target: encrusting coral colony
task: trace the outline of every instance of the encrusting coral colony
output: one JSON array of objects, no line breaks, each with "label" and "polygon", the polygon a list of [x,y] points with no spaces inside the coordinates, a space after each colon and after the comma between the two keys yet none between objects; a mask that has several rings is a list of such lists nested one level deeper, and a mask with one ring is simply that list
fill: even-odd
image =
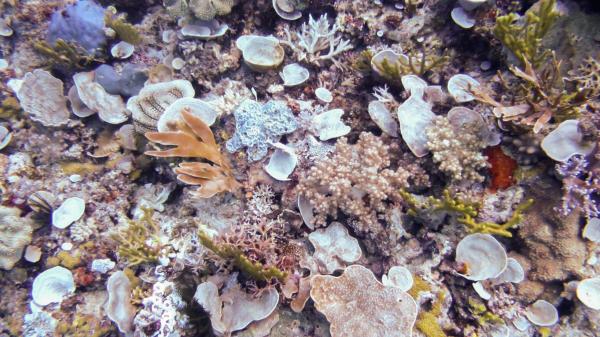
[{"label": "encrusting coral colony", "polygon": [[600,337],[600,6],[596,0],[113,0],[0,0],[0,337],[92,336],[177,337],[214,336],[262,337]]}]

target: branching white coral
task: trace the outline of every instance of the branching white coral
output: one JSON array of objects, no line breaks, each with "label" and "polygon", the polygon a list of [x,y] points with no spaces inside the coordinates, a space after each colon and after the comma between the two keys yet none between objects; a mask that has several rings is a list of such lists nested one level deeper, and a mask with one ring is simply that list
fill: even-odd
[{"label": "branching white coral", "polygon": [[383,87],[379,86],[373,88],[373,94],[377,100],[383,103],[397,103],[395,99],[391,93],[389,91],[389,87],[385,83]]},{"label": "branching white coral", "polygon": [[251,214],[258,217],[264,216],[269,214],[276,210],[277,206],[273,204],[273,200],[275,195],[270,185],[259,185],[254,191],[252,197],[248,202],[248,209]]},{"label": "branching white coral", "polygon": [[291,33],[287,27],[285,28],[286,40],[281,40],[280,42],[290,47],[296,55],[298,61],[306,61],[317,65],[321,65],[322,61],[331,60],[336,66],[341,67],[340,62],[334,58],[338,55],[353,48],[349,40],[345,40],[340,36],[335,36],[340,28],[336,22],[330,27],[326,13],[316,20],[310,15],[308,23],[303,23],[300,31]]},{"label": "branching white coral", "polygon": [[[184,335],[184,331],[188,326],[190,318],[181,311],[186,305],[177,291],[174,283],[167,281],[162,282],[156,282],[153,286],[152,296],[143,299],[142,303],[144,307],[135,318],[134,322],[136,330],[136,335],[148,337],[178,337]],[[154,330],[153,326],[158,328],[158,330]]]}]

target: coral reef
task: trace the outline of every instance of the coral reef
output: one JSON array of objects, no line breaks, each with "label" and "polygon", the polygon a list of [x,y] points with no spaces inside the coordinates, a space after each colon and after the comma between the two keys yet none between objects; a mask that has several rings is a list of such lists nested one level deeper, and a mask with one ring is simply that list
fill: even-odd
[{"label": "coral reef", "polygon": [[[518,236],[523,240],[522,254],[528,257],[529,268],[526,272],[529,281],[524,283],[523,287],[530,285],[534,282],[545,282],[553,280],[562,281],[580,273],[586,254],[585,244],[580,236],[578,223],[581,211],[576,209],[563,218],[552,213],[552,205],[556,204],[560,195],[546,193],[549,188],[541,188],[535,194],[536,202],[524,220],[524,225],[518,232]],[[561,261],[560,266],[555,261]],[[524,294],[527,289],[523,289]]]},{"label": "coral reef", "polygon": [[286,40],[281,40],[282,43],[290,47],[296,56],[297,60],[319,65],[327,61],[333,62],[336,66],[342,66],[336,58],[343,52],[353,49],[349,40],[345,40],[340,36],[335,36],[340,29],[337,23],[330,25],[325,13],[316,20],[310,14],[308,23],[303,23],[299,32],[290,32],[288,28],[285,29],[286,36]]},{"label": "coral reef", "polygon": [[229,334],[234,331],[241,330],[253,322],[262,320],[268,317],[275,309],[279,301],[279,297],[276,291],[272,288],[266,289],[261,295],[254,297],[242,291],[234,279],[230,278],[219,296],[219,287],[214,283],[209,281],[198,285],[194,298],[210,315],[213,330],[219,334]]},{"label": "coral reef", "polygon": [[33,1],[0,0],[0,336],[119,336],[152,337],[220,336],[323,337],[350,336],[481,337],[598,336],[598,276],[600,272],[599,138],[600,134],[600,5],[588,0],[426,0],[387,1],[351,0],[323,1],[291,0],[73,0]]},{"label": "coral reef", "polygon": [[139,311],[134,320],[135,329],[135,333],[144,336],[166,337],[182,333],[189,324],[189,317],[180,311],[187,305],[181,297],[173,282],[165,281],[155,283],[152,288],[152,292],[151,296],[144,298],[142,301],[143,308]]},{"label": "coral reef", "polygon": [[591,157],[592,164],[583,156],[577,155],[572,157],[564,163],[556,165],[556,171],[562,179],[563,185],[563,193],[562,204],[559,208],[560,213],[565,217],[575,210],[581,210],[587,219],[600,216],[600,208],[597,200],[598,188],[600,181],[598,175],[600,172],[596,167],[598,158]]},{"label": "coral reef", "polygon": [[334,218],[338,217],[338,210],[356,218],[359,231],[378,233],[383,229],[378,220],[378,213],[384,212],[389,202],[399,201],[400,197],[399,189],[409,187],[409,179],[422,186],[427,183],[427,176],[423,174],[417,166],[413,165],[400,166],[396,169],[391,169],[390,146],[384,144],[382,140],[370,133],[362,133],[357,143],[353,145],[348,144],[347,139],[343,138],[337,141],[335,150],[331,157],[318,161],[307,173],[298,186],[298,193],[308,199],[316,212],[315,223],[321,226],[325,224],[328,216]]},{"label": "coral reef", "polygon": [[544,0],[539,2],[537,11],[528,11],[526,15],[523,23],[518,22],[519,16],[514,13],[504,16],[497,17],[494,29],[494,33],[523,65],[530,63],[536,67],[542,64],[546,59],[548,55],[548,51],[542,49],[542,40],[555,22],[559,14],[555,9],[556,5],[556,0]]},{"label": "coral reef", "polygon": [[63,93],[63,82],[46,71],[38,69],[34,71],[26,74],[17,95],[20,104],[24,111],[30,114],[31,118],[41,123],[46,126],[60,126],[66,124],[69,118],[70,113],[66,105],[66,98]]},{"label": "coral reef", "polygon": [[427,147],[433,154],[433,161],[439,164],[438,168],[442,171],[449,175],[452,181],[481,182],[485,179],[478,171],[488,166],[488,163],[482,151],[487,145],[485,141],[479,138],[475,129],[466,127],[457,131],[447,118],[439,117],[433,120],[433,124],[425,130],[428,140]]},{"label": "coral reef", "polygon": [[251,100],[245,100],[238,106],[234,112],[236,123],[236,128],[234,136],[227,142],[226,147],[229,152],[234,152],[244,147],[247,147],[247,153],[249,161],[256,161],[262,159],[267,153],[269,144],[278,142],[281,136],[292,132],[297,129],[297,123],[290,108],[283,102],[279,101],[270,101],[264,104]]}]

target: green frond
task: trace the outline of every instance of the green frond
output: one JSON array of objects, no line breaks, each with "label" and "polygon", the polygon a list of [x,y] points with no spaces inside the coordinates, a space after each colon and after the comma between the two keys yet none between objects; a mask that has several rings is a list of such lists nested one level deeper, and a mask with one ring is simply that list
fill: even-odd
[{"label": "green frond", "polygon": [[273,266],[266,267],[258,262],[254,262],[249,260],[240,249],[230,244],[225,243],[219,244],[215,243],[204,231],[199,230],[198,234],[201,244],[210,250],[215,254],[221,258],[232,261],[235,267],[251,278],[261,281],[266,281],[275,278],[283,282],[287,277],[287,273]]},{"label": "green frond", "polygon": [[47,59],[48,67],[51,69],[63,70],[68,72],[85,69],[98,60],[89,54],[81,47],[74,43],[59,39],[58,39],[53,46],[45,41],[41,41],[35,42],[33,46],[35,51],[45,58]]},{"label": "green frond", "polygon": [[143,216],[138,220],[128,220],[128,226],[126,230],[113,234],[112,237],[118,244],[117,250],[120,257],[126,260],[129,266],[133,266],[145,263],[154,263],[158,262],[159,256],[162,246],[159,235],[160,231],[159,227],[152,218],[153,210],[149,209],[143,208]]},{"label": "green frond", "polygon": [[482,233],[502,236],[507,237],[512,237],[512,233],[508,230],[515,227],[523,221],[523,212],[529,208],[533,203],[533,199],[529,199],[517,206],[509,220],[503,224],[499,224],[491,222],[477,222],[475,219],[478,214],[477,208],[479,207],[477,204],[465,202],[457,198],[452,197],[449,191],[445,190],[441,199],[431,196],[424,202],[418,202],[415,196],[405,191],[400,191],[400,195],[408,205],[409,209],[407,213],[412,216],[417,216],[426,212],[440,212],[449,213],[457,216],[456,220],[465,226],[470,233]]},{"label": "green frond", "polygon": [[105,22],[106,26],[112,29],[116,32],[118,38],[121,40],[134,45],[141,43],[142,37],[134,26],[126,21],[124,17],[115,15],[116,11],[117,10],[110,6],[105,15]]},{"label": "green frond", "polygon": [[523,65],[528,61],[535,67],[540,66],[549,55],[549,51],[542,48],[542,40],[556,21],[559,15],[555,9],[556,5],[556,0],[540,0],[538,11],[529,11],[522,22],[517,14],[513,13],[503,16],[497,17],[494,29],[494,34],[503,44],[507,48],[516,56]]}]

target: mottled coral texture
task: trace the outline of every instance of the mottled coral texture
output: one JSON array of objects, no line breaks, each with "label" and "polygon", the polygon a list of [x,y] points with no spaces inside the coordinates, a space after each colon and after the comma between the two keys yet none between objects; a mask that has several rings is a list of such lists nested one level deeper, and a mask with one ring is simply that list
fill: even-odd
[{"label": "mottled coral texture", "polygon": [[580,209],[572,211],[568,216],[557,216],[553,209],[554,205],[560,203],[560,195],[554,192],[555,185],[550,188],[539,185],[533,187],[535,203],[527,213],[523,224],[517,233],[519,239],[522,243],[519,252],[528,259],[527,281],[519,285],[519,292],[523,295],[536,288],[535,283],[542,282],[542,284],[555,281],[568,281],[581,275],[587,254],[585,243],[580,236],[580,217],[582,213]]},{"label": "mottled coral texture", "polygon": [[449,119],[442,117],[438,117],[433,122],[432,126],[426,130],[428,141],[427,146],[432,153],[434,162],[438,164],[438,168],[449,176],[454,181],[458,182],[463,181],[481,182],[485,179],[478,171],[488,166],[486,158],[482,153],[482,149],[486,146],[485,142],[477,136],[477,132],[466,127],[460,130],[451,125]]},{"label": "mottled coral texture", "polygon": [[185,63],[185,67],[181,71],[182,75],[189,80],[196,80],[202,85],[209,87],[215,85],[214,81],[222,74],[238,67],[241,55],[238,49],[233,47],[233,43],[228,46],[224,44],[209,42],[183,41],[178,45]]},{"label": "mottled coral texture", "polygon": [[398,202],[400,198],[399,190],[409,186],[428,184],[428,179],[419,166],[405,162],[393,163],[391,153],[398,148],[384,144],[381,138],[369,133],[361,133],[356,144],[351,145],[346,138],[341,138],[337,142],[335,151],[332,156],[321,160],[312,167],[301,181],[298,187],[298,193],[304,195],[313,205],[316,215],[315,224],[325,226],[328,214],[333,218],[338,218],[338,210],[358,220],[356,230],[364,232],[379,233],[383,228],[379,221],[379,215],[385,212],[391,202]]}]

